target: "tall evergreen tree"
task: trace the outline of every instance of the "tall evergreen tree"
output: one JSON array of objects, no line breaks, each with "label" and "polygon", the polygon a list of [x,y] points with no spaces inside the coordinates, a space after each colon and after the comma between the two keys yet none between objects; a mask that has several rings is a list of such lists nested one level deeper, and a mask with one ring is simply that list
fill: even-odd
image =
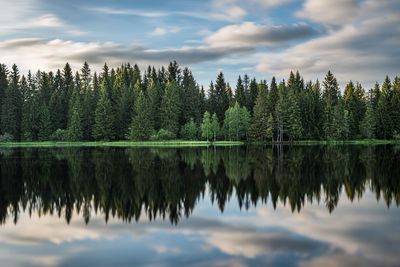
[{"label": "tall evergreen tree", "polygon": [[241,76],[239,76],[237,82],[235,94],[235,101],[241,106],[245,106],[247,103],[246,95],[245,94],[244,87],[242,81]]},{"label": "tall evergreen tree", "polygon": [[142,91],[140,91],[139,95],[135,103],[134,107],[135,111],[132,119],[131,132],[131,139],[136,140],[148,140],[153,132],[154,130],[153,123],[153,119],[151,116],[151,108],[149,99],[147,95]]},{"label": "tall evergreen tree", "polygon": [[12,70],[10,74],[10,81],[9,85],[6,89],[5,96],[2,107],[1,117],[1,121],[3,133],[8,133],[12,135],[15,140],[20,140],[21,134],[22,107],[23,101],[19,83],[19,71],[15,63],[12,67]]},{"label": "tall evergreen tree", "polygon": [[226,88],[226,84],[224,78],[224,76],[222,72],[220,72],[217,78],[217,80],[215,86],[215,106],[214,108],[219,120],[219,121],[223,121],[225,112],[228,109],[229,105],[229,101]]},{"label": "tall evergreen tree", "polygon": [[175,80],[170,81],[172,82],[168,82],[163,96],[160,109],[160,113],[161,127],[162,128],[176,134],[179,132],[179,117],[181,110],[181,104],[179,92],[179,88]]},{"label": "tall evergreen tree", "polygon": [[39,141],[45,141],[50,139],[50,135],[52,134],[52,127],[51,122],[50,113],[45,103],[44,102],[41,106],[39,116],[38,138]]},{"label": "tall evergreen tree", "polygon": [[107,88],[107,79],[105,76],[101,87],[100,98],[97,104],[95,115],[95,123],[93,129],[93,138],[96,140],[112,140],[115,138],[114,121],[115,121],[114,114],[109,96]]},{"label": "tall evergreen tree", "polygon": [[391,105],[392,99],[392,93],[391,82],[388,76],[386,76],[385,80],[382,86],[381,94],[377,106],[377,122],[376,120],[377,137],[381,139],[390,139],[393,137],[394,129],[393,122]]},{"label": "tall evergreen tree", "polygon": [[252,139],[259,140],[265,140],[265,131],[268,125],[268,118],[270,113],[268,108],[268,89],[266,83],[260,83],[258,90],[259,90],[253,111],[253,115],[252,120],[250,132]]}]

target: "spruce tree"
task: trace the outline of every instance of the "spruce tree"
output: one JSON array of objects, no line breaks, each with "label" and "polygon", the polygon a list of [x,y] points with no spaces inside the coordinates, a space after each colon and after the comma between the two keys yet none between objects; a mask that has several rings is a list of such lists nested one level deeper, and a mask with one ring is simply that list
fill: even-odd
[{"label": "spruce tree", "polygon": [[67,140],[70,141],[80,141],[83,139],[83,135],[82,122],[81,116],[79,113],[79,109],[76,107],[74,107],[72,111],[72,116],[70,120],[69,125],[67,132]]},{"label": "spruce tree", "polygon": [[229,105],[229,101],[226,88],[226,84],[224,79],[224,75],[221,71],[219,75],[218,74],[217,80],[215,86],[215,106],[214,108],[219,120],[219,121],[223,121],[225,112],[228,109]]},{"label": "spruce tree", "polygon": [[45,103],[44,102],[41,106],[39,114],[39,119],[38,136],[38,140],[41,141],[45,141],[49,140],[52,133],[52,127],[51,122],[50,113]]},{"label": "spruce tree", "polygon": [[5,92],[5,96],[2,107],[1,117],[1,121],[3,133],[8,133],[12,135],[15,140],[20,140],[21,134],[22,108],[23,101],[19,83],[19,71],[16,65],[14,63],[10,76],[10,83],[7,87]]},{"label": "spruce tree", "polygon": [[167,83],[165,91],[162,100],[160,110],[161,129],[167,130],[175,134],[179,133],[179,117],[181,110],[181,104],[178,85],[177,85],[176,81],[172,80],[173,81]]},{"label": "spruce tree", "polygon": [[239,76],[237,82],[235,94],[235,100],[240,106],[244,106],[248,103],[247,102],[245,94],[244,87],[242,81],[241,76]]},{"label": "spruce tree", "polygon": [[107,82],[105,76],[101,87],[100,98],[97,104],[95,115],[95,123],[93,129],[93,138],[96,140],[105,140],[109,141],[114,139],[115,135],[114,134],[114,115],[106,84]]},{"label": "spruce tree", "polygon": [[131,139],[136,140],[148,140],[153,132],[154,131],[153,120],[151,116],[151,108],[149,99],[147,95],[142,91],[140,91],[139,95],[135,103],[134,107],[135,111],[132,119],[131,132]]},{"label": "spruce tree", "polygon": [[373,106],[371,99],[367,102],[367,105],[365,115],[362,121],[360,126],[363,137],[370,139],[375,137],[375,132],[376,124]]},{"label": "spruce tree", "polygon": [[261,83],[258,90],[259,90],[253,111],[253,115],[252,120],[250,132],[251,138],[255,140],[265,140],[265,130],[267,127],[268,121],[268,117],[270,113],[268,108],[268,89],[266,83]]},{"label": "spruce tree", "polygon": [[390,139],[393,137],[394,131],[391,103],[392,98],[392,94],[391,81],[387,75],[382,87],[381,92],[377,106],[377,119],[376,123],[377,137],[381,139]]}]

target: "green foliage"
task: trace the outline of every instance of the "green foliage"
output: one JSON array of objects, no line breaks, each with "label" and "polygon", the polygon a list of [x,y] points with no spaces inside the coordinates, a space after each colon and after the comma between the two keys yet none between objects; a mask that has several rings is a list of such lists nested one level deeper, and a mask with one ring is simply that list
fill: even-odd
[{"label": "green foliage", "polygon": [[248,130],[250,122],[250,114],[245,107],[240,107],[237,101],[233,107],[229,107],[225,114],[225,118],[223,128],[224,133],[226,138],[230,140],[242,140],[245,136],[247,137]]},{"label": "green foliage", "polygon": [[0,141],[1,143],[6,142],[10,142],[14,141],[14,137],[12,135],[8,133],[3,133],[5,134],[0,135]]},{"label": "green foliage", "polygon": [[[268,99],[268,89],[266,83],[260,83],[258,90],[259,90],[255,104],[254,108],[250,132],[251,138],[254,140],[265,140],[266,136],[265,135],[265,130],[268,124],[268,115],[272,113],[269,112]],[[271,135],[273,134],[271,129]]]},{"label": "green foliage", "polygon": [[97,105],[95,113],[95,123],[93,129],[93,138],[96,140],[113,140],[115,136],[114,133],[114,115],[113,110],[107,89],[106,85],[107,81],[106,78],[104,78],[101,89],[100,98]]},{"label": "green foliage", "polygon": [[66,141],[67,139],[67,130],[62,129],[58,129],[50,136],[50,140],[57,141]]},{"label": "green foliage", "polygon": [[156,134],[151,136],[150,139],[153,140],[172,140],[176,138],[176,134],[167,130],[163,129],[160,129]]},{"label": "green foliage", "polygon": [[187,139],[199,138],[194,129],[200,125],[202,138],[215,141],[223,137],[232,140],[267,140],[288,141],[304,139],[323,140],[339,140],[367,138],[391,139],[400,135],[400,78],[395,76],[392,84],[388,76],[381,87],[377,82],[367,97],[360,83],[348,82],[342,98],[335,76],[329,71],[325,77],[322,92],[318,81],[305,83],[299,72],[291,72],[287,84],[284,79],[278,86],[273,76],[269,91],[266,81],[258,82],[247,75],[238,78],[234,98],[230,86],[225,81],[223,73],[219,73],[217,80],[211,83],[208,90],[197,85],[192,73],[188,68],[181,70],[177,62],[171,62],[167,70],[163,67],[158,70],[149,66],[142,76],[137,65],[125,64],[116,69],[111,69],[105,64],[102,73],[91,75],[89,64],[85,62],[81,70],[74,75],[68,63],[63,69],[53,72],[40,72],[20,77],[18,69],[14,64],[10,72],[5,65],[0,64],[0,133],[11,133],[17,141],[49,140],[56,129],[62,129],[69,133],[68,140],[119,140],[130,138],[137,140],[145,140],[158,135],[153,133],[161,128]]},{"label": "green foliage", "polygon": [[181,132],[181,138],[185,140],[197,140],[199,136],[199,129],[193,119],[192,117],[189,122],[188,122],[182,127]]},{"label": "green foliage", "polygon": [[202,138],[204,138],[208,141],[212,138],[213,134],[212,133],[211,124],[210,113],[207,111],[205,111],[202,122],[201,127],[201,134]]},{"label": "green foliage", "polygon": [[83,138],[83,133],[81,116],[80,115],[78,109],[74,109],[72,112],[72,117],[67,132],[67,140],[70,141],[81,141]]},{"label": "green foliage", "polygon": [[44,141],[49,140],[50,136],[52,132],[52,127],[51,122],[50,113],[46,105],[47,104],[42,104],[41,109],[40,107],[39,118],[38,136],[38,140],[40,141]]},{"label": "green foliage", "polygon": [[134,108],[135,110],[132,122],[130,138],[134,140],[148,140],[153,132],[154,130],[153,123],[153,119],[151,116],[151,109],[150,102],[147,95],[142,91],[141,91],[135,103]]},{"label": "green foliage", "polygon": [[14,63],[11,73],[10,78],[10,82],[6,89],[4,99],[2,102],[1,123],[2,132],[7,132],[14,136],[15,140],[20,140],[21,134],[22,108],[23,101],[19,83],[19,71],[16,65]]},{"label": "green foliage", "polygon": [[214,142],[217,140],[217,137],[220,133],[220,124],[217,116],[215,112],[212,116],[211,121],[211,131],[213,136]]},{"label": "green foliage", "polygon": [[181,110],[181,104],[178,84],[174,80],[167,83],[164,95],[163,94],[160,110],[161,127],[166,130],[170,131],[176,135],[179,131],[179,118]]}]

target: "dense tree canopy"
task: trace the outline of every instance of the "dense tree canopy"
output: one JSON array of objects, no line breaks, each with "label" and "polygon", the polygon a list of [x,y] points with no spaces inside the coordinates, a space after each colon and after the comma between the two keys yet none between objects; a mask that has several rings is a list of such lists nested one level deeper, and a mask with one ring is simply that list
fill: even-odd
[{"label": "dense tree canopy", "polygon": [[158,70],[150,66],[142,73],[137,65],[125,64],[116,69],[111,69],[105,64],[102,73],[92,73],[89,65],[86,61],[80,70],[74,74],[68,62],[61,71],[30,73],[21,76],[17,66],[13,65],[10,70],[5,64],[0,64],[0,134],[7,134],[17,141],[60,140],[65,138],[72,141],[91,140],[115,140],[128,139],[141,140],[166,138],[199,139],[214,141],[223,139],[236,140],[284,141],[301,140],[338,140],[368,138],[390,139],[400,137],[400,77],[394,77],[393,81],[387,76],[381,86],[377,84],[366,92],[360,83],[351,81],[341,91],[333,73],[328,71],[321,84],[318,80],[305,82],[299,72],[291,72],[288,79],[277,82],[274,76],[269,83],[265,80],[258,82],[247,75],[238,76],[236,88],[232,88],[225,80],[224,74],[220,71],[215,82],[211,81],[209,88],[204,89],[198,85],[191,71],[187,68],[182,69],[175,60],[166,68],[162,67]]}]

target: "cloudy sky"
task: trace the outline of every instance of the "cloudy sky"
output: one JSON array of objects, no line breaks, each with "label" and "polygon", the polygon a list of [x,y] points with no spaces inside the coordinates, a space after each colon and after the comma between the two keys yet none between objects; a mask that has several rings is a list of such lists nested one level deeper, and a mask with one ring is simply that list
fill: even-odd
[{"label": "cloudy sky", "polygon": [[83,1],[74,0],[64,1],[38,0],[0,0],[1,11],[0,22],[0,62],[9,65],[16,63],[23,73],[30,69],[53,70],[61,67],[68,61],[76,70],[87,60],[93,70],[100,70],[105,61],[114,67],[127,62],[136,63],[143,68],[148,65],[160,66],[176,59],[180,65],[191,67],[199,83],[206,86],[222,70],[230,83],[235,86],[237,75],[246,73],[257,78],[270,80],[274,74],[278,79],[288,77],[290,70],[299,70],[305,79],[321,79],[329,69],[337,76],[342,88],[348,80],[360,81],[367,89],[376,81],[381,82],[386,74],[392,76],[400,74],[400,0],[248,0],[214,0],[196,1],[192,0],[152,1],[145,0],[127,1],[93,0]]}]

